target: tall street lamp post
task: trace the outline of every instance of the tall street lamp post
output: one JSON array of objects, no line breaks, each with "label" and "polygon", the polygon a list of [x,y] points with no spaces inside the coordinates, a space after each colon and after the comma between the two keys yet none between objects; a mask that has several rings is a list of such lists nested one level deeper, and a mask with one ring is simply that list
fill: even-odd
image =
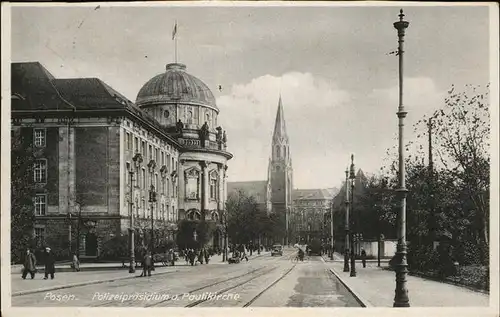
[{"label": "tall street lamp post", "polygon": [[333,200],[332,198],[330,209],[330,222],[331,228],[330,232],[331,238],[330,255],[330,259],[333,260],[334,246],[334,231],[333,226],[334,228],[333,215]]},{"label": "tall street lamp post", "polygon": [[354,155],[351,155],[350,175],[351,185],[351,189],[350,194],[351,198],[350,201],[352,217],[352,223],[353,225],[351,231],[350,229],[351,245],[351,267],[350,276],[352,277],[356,277],[355,256],[356,256],[355,252],[354,233],[356,230],[356,220],[354,216],[354,206],[353,202],[355,185],[355,172],[354,159]]},{"label": "tall street lamp post", "polygon": [[148,167],[150,175],[151,185],[150,183],[149,199],[151,211],[151,227],[150,246],[150,250],[153,254],[154,253],[153,248],[154,250],[154,204],[156,201],[156,196],[155,187],[153,183],[154,174],[156,166],[156,162],[154,160],[150,160],[149,164],[148,162]]},{"label": "tall street lamp post", "polygon": [[134,235],[135,231],[134,224],[133,203],[134,205],[133,194],[134,180],[133,178],[134,174],[134,170],[138,174],[139,169],[143,161],[141,153],[137,153],[133,158],[133,167],[130,168],[129,173],[129,180],[130,184],[129,191],[129,202],[130,224],[130,229],[129,227],[130,235],[129,233],[130,239],[130,260],[129,273],[135,273],[135,240]]},{"label": "tall street lamp post", "polygon": [[397,114],[399,121],[399,187],[396,192],[400,199],[400,211],[398,219],[398,240],[396,258],[399,263],[396,264],[396,284],[394,302],[393,307],[410,307],[408,293],[406,283],[406,278],[408,272],[406,254],[407,256],[406,235],[406,198],[408,191],[405,186],[404,143],[404,119],[407,114],[403,105],[403,48],[405,29],[409,27],[409,22],[403,20],[404,16],[402,8],[399,15],[400,20],[393,24],[398,32],[399,79],[399,105]]},{"label": "tall street lamp post", "polygon": [[345,202],[345,238],[344,263],[344,267],[343,271],[345,272],[349,272],[350,271],[349,264],[349,236],[350,238],[349,229],[349,199],[350,201],[349,194],[349,172],[347,168],[345,172],[346,177],[345,182],[345,189],[346,193]]}]

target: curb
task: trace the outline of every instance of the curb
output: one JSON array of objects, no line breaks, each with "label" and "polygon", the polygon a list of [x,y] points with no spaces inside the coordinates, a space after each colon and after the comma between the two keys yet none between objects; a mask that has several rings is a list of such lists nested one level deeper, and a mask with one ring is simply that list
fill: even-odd
[{"label": "curb", "polygon": [[341,283],[353,296],[360,305],[365,308],[372,307],[374,307],[370,302],[363,298],[356,292],[347,285],[342,279],[333,269],[329,269],[329,270]]},{"label": "curb", "polygon": [[[25,295],[44,292],[54,290],[64,289],[68,288],[84,286],[95,284],[99,284],[121,280],[136,278],[139,278],[140,276],[135,275],[131,276],[120,277],[104,280],[97,280],[85,282],[76,283],[57,286],[24,291],[19,291],[11,294],[12,297],[22,296]],[[157,273],[154,275],[160,275],[179,272],[179,270],[175,270],[177,271],[172,271]]]}]

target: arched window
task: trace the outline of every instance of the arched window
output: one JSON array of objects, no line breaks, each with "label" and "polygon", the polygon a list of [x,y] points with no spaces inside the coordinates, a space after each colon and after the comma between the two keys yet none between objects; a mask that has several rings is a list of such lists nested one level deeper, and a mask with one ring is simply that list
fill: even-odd
[{"label": "arched window", "polygon": [[217,183],[218,175],[216,171],[213,171],[209,173],[209,177],[210,195],[210,199],[213,200],[217,200],[218,198],[218,188]]},{"label": "arched window", "polygon": [[278,144],[276,147],[276,157],[279,158],[280,158],[281,154],[280,150],[280,146]]},{"label": "arched window", "polygon": [[208,125],[209,128],[211,128],[211,118],[209,113],[207,113],[206,116],[206,121]]},{"label": "arched window", "polygon": [[187,116],[187,123],[189,124],[193,124],[193,112],[190,110],[189,109]]},{"label": "arched window", "polygon": [[287,154],[287,150],[286,146],[283,146],[283,155],[286,160]]}]

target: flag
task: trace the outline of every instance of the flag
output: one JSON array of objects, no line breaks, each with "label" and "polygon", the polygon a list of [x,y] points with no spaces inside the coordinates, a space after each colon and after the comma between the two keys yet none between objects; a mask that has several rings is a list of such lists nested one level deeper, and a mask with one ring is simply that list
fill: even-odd
[{"label": "flag", "polygon": [[174,26],[174,28],[172,34],[172,40],[174,40],[177,32],[177,21]]}]

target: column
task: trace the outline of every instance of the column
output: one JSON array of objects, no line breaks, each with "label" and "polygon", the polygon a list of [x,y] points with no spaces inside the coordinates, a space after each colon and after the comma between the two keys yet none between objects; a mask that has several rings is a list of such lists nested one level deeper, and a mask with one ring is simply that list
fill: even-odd
[{"label": "column", "polygon": [[218,168],[218,189],[217,187],[218,193],[218,208],[219,210],[223,210],[224,209],[224,205],[223,203],[224,199],[223,198],[224,193],[223,188],[224,180],[223,169],[223,165],[221,164],[217,164]]},{"label": "column", "polygon": [[69,201],[69,151],[70,143],[68,126],[59,127],[59,134],[58,157],[58,161],[59,195],[59,200],[58,204],[59,208],[59,213],[68,213]]},{"label": "column", "polygon": [[202,170],[201,173],[201,180],[200,184],[201,188],[201,204],[200,211],[203,217],[207,204],[208,206],[207,193],[207,184],[208,182],[207,167],[210,163],[206,161],[201,161],[200,164]]},{"label": "column", "polygon": [[227,200],[227,171],[228,167],[226,164],[224,167],[223,188],[223,190],[224,204]]}]

